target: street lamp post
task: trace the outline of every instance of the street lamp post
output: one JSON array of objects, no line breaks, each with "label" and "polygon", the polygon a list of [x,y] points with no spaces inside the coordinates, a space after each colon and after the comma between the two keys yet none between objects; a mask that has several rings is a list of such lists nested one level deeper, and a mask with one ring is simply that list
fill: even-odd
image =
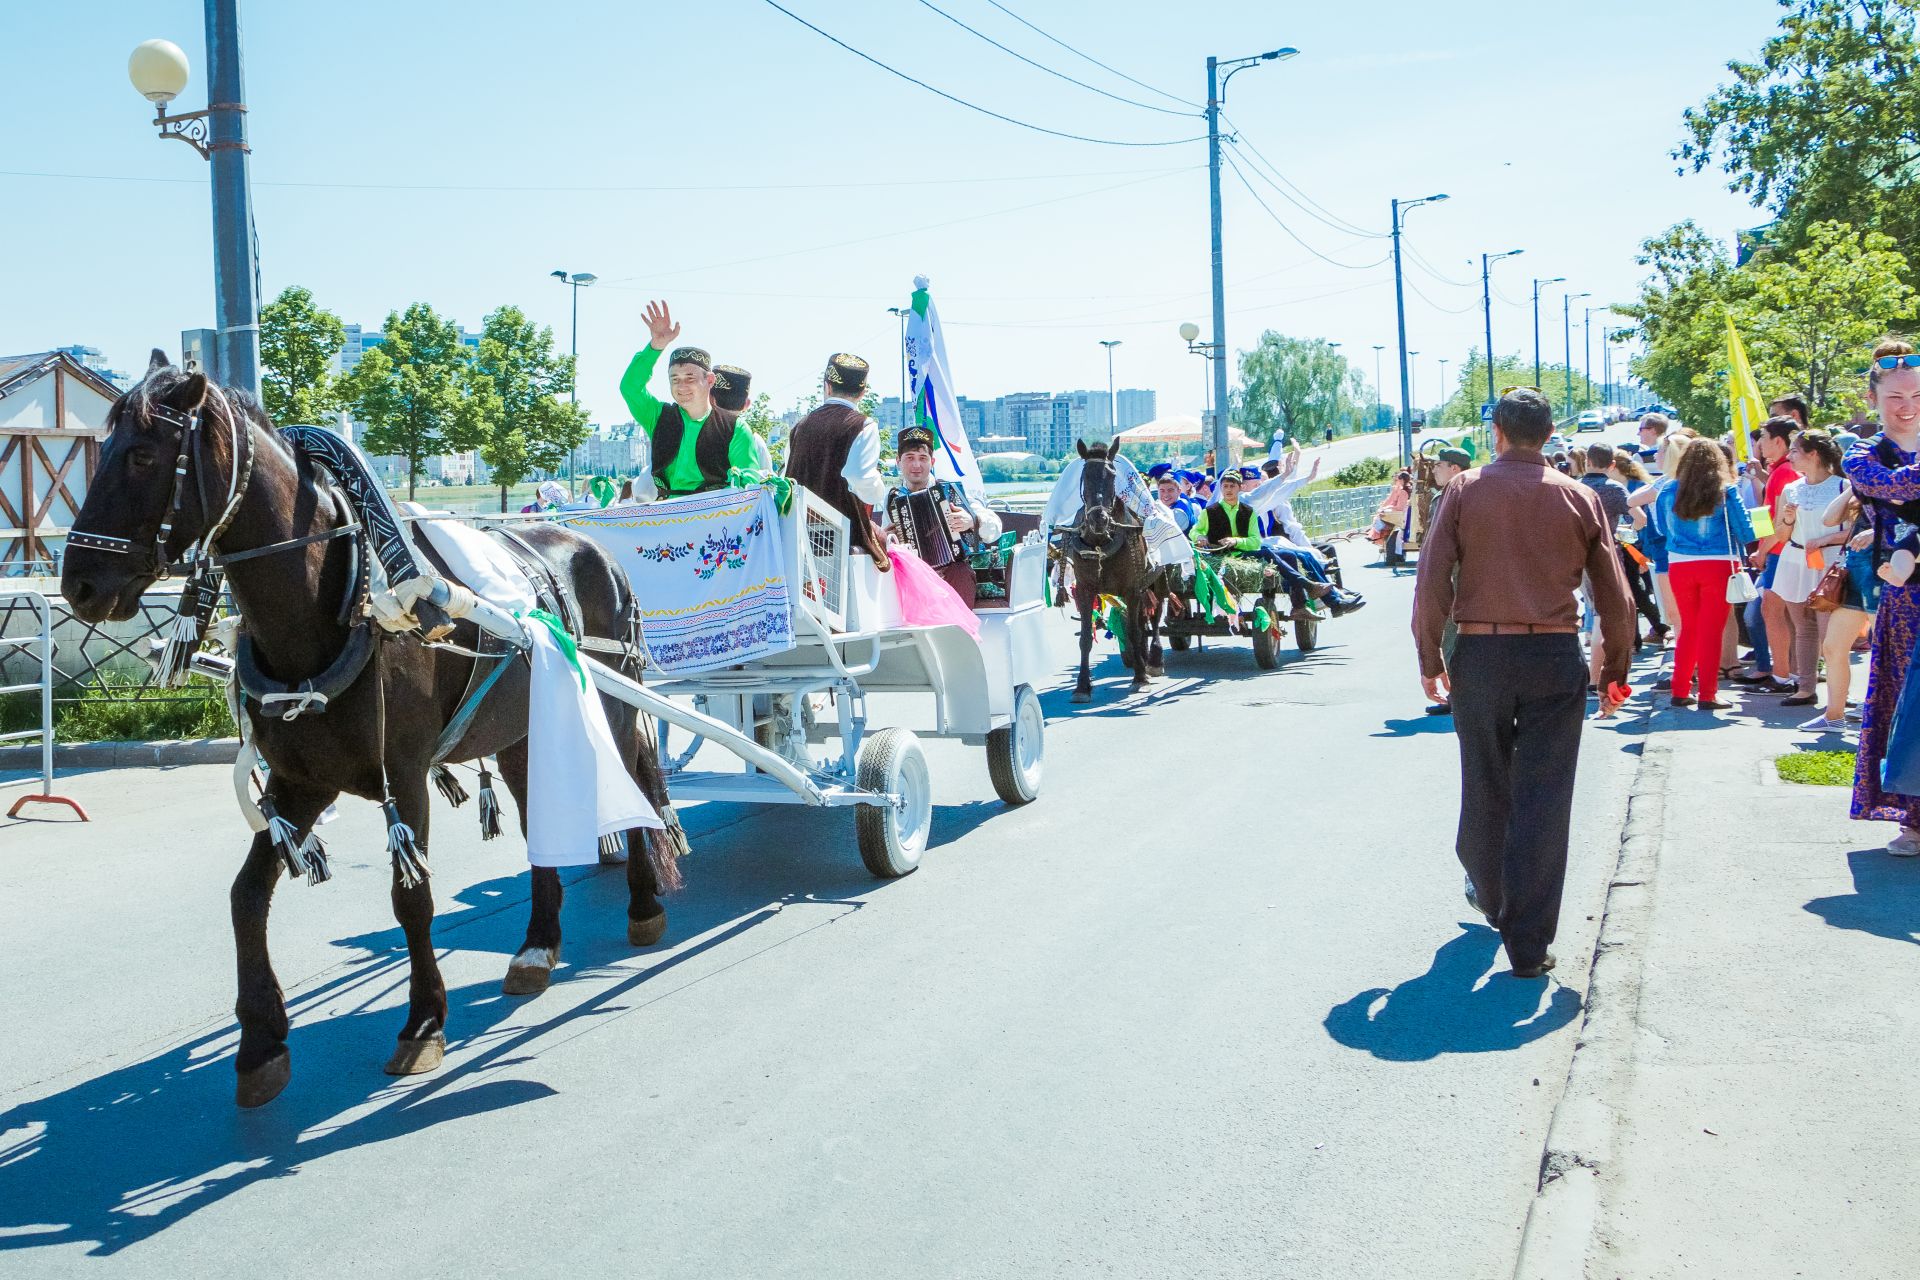
[{"label": "street lamp post", "polygon": [[1109,415],[1108,432],[1110,438],[1117,433],[1117,410],[1115,402],[1115,387],[1113,357],[1113,348],[1122,344],[1122,340],[1100,340],[1099,344],[1106,349],[1109,377]]},{"label": "street lamp post", "polygon": [[1226,422],[1227,371],[1222,357],[1226,351],[1219,117],[1225,92],[1232,75],[1258,63],[1289,58],[1299,53],[1297,49],[1285,47],[1262,54],[1224,61],[1210,56],[1207,60],[1207,116],[1209,151],[1213,341],[1216,363],[1212,371],[1216,461],[1224,461],[1228,451],[1228,426]]},{"label": "street lamp post", "polygon": [[1532,282],[1532,302],[1533,320],[1535,389],[1539,389],[1542,378],[1541,365],[1540,311],[1539,304],[1541,286],[1545,284],[1564,283],[1567,278],[1557,277],[1546,280],[1535,278]]},{"label": "street lamp post", "polygon": [[1483,309],[1486,341],[1485,358],[1487,374],[1487,404],[1492,405],[1496,398],[1494,365],[1495,360],[1491,327],[1490,286],[1490,266],[1494,262],[1522,254],[1525,250],[1517,249],[1491,255],[1483,254]]},{"label": "street lamp post", "polygon": [[1590,291],[1577,294],[1563,296],[1564,383],[1565,381],[1563,407],[1570,418],[1572,416],[1571,395],[1570,302],[1576,300],[1591,297]]},{"label": "street lamp post", "polygon": [[[1210,362],[1221,359],[1217,343],[1199,343],[1200,327],[1192,322],[1184,322],[1178,328],[1179,336],[1186,342],[1188,351]],[[1213,383],[1212,372],[1210,365],[1202,365],[1209,375],[1203,378],[1203,409],[1201,445],[1204,453],[1209,436],[1208,429],[1214,416],[1211,406],[1211,399]],[[1215,455],[1217,464],[1224,456],[1222,452]]]},{"label": "street lamp post", "polygon": [[896,440],[899,432],[913,419],[908,404],[908,389],[906,339],[905,332],[907,318],[911,313],[911,308],[891,307],[886,310],[897,318],[900,327],[899,348],[900,382],[901,387],[900,400],[900,419],[895,428]]},{"label": "street lamp post", "polygon": [[257,396],[259,389],[259,302],[251,201],[240,36],[236,0],[205,0],[204,19],[209,68],[209,104],[204,110],[168,116],[165,106],[188,84],[189,64],[179,47],[165,40],[149,40],[134,48],[127,69],[134,88],[157,107],[154,123],[160,135],[185,141],[210,163],[216,300],[215,380]]},{"label": "street lamp post", "polygon": [[1593,398],[1593,392],[1591,374],[1591,316],[1596,312],[1604,313],[1609,309],[1605,307],[1589,307],[1584,309],[1583,328],[1583,376],[1585,384],[1587,402],[1591,405]]},{"label": "street lamp post", "polygon": [[1401,421],[1400,426],[1401,466],[1410,466],[1412,461],[1411,385],[1408,365],[1401,239],[1404,214],[1424,204],[1442,202],[1449,198],[1444,192],[1427,197],[1406,201],[1394,199],[1391,204],[1391,228],[1395,282],[1395,293],[1401,373]]},{"label": "street lamp post", "polygon": [[1409,378],[1409,393],[1410,401],[1417,401],[1417,358],[1420,352],[1416,350],[1407,351]]},{"label": "street lamp post", "polygon": [[1442,404],[1443,410],[1450,398],[1448,391],[1448,384],[1446,380],[1447,366],[1450,362],[1450,358],[1440,357],[1439,361],[1443,400]]},{"label": "street lamp post", "polygon": [[1376,354],[1376,376],[1374,387],[1376,398],[1376,410],[1371,421],[1377,421],[1377,408],[1384,407],[1383,394],[1383,388],[1381,384],[1382,374],[1382,353],[1385,348],[1384,344],[1374,344],[1373,349]]},{"label": "street lamp post", "polygon": [[[569,398],[570,407],[577,404],[577,372],[578,298],[580,288],[589,286],[597,280],[596,274],[584,272],[569,273],[563,270],[555,270],[549,274],[571,288],[571,321],[570,352],[572,367],[570,375]],[[577,449],[569,452],[567,473],[570,490],[575,478],[575,459]]]}]

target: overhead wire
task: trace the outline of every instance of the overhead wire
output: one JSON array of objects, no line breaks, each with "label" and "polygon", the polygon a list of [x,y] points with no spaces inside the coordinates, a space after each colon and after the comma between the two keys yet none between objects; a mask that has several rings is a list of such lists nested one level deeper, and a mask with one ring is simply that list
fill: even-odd
[{"label": "overhead wire", "polygon": [[1190,118],[1196,114],[1190,110],[1178,110],[1146,103],[1119,95],[1080,80],[1028,57],[973,27],[961,19],[927,0],[918,0],[921,5],[988,44],[1027,65],[1059,79],[1117,102],[1164,114]]},{"label": "overhead wire", "polygon": [[1403,252],[1407,259],[1435,280],[1453,287],[1468,288],[1476,287],[1476,282],[1469,280],[1457,280],[1447,276],[1436,268],[1410,245],[1403,243]]},{"label": "overhead wire", "polygon": [[1390,239],[1386,234],[1365,231],[1321,214],[1280,185],[1254,162],[1252,155],[1242,150],[1237,139],[1229,135],[1224,139],[1238,151],[1256,176],[1272,190],[1307,216],[1338,232],[1364,240]]},{"label": "overhead wire", "polygon": [[1204,111],[1204,105],[1167,92],[1116,69],[1042,29],[996,0],[986,0],[991,6],[1042,37],[1088,62],[1132,84],[1197,111]]},{"label": "overhead wire", "polygon": [[1102,138],[1049,128],[995,111],[938,88],[855,47],[773,0],[763,0],[764,3],[842,49],[895,76],[952,103],[1011,125],[1053,137],[1099,145],[1136,148],[1147,148],[1177,146],[1199,141],[1206,135],[1179,139],[1157,140],[1129,140]]},{"label": "overhead wire", "polygon": [[1255,201],[1286,234],[1310,254],[1328,264],[1344,270],[1360,271],[1367,270],[1383,265],[1391,259],[1389,254],[1371,263],[1361,264],[1345,263],[1324,254],[1305,241],[1284,222],[1252,185],[1230,154],[1223,153],[1222,158]]},{"label": "overhead wire", "polygon": [[1446,307],[1439,304],[1425,294],[1412,279],[1403,277],[1406,288],[1427,303],[1429,307],[1438,312],[1449,315],[1459,315],[1466,314],[1478,308],[1477,304],[1470,302],[1467,306],[1455,308]]},{"label": "overhead wire", "polygon": [[1315,200],[1302,188],[1286,176],[1245,134],[1238,124],[1222,112],[1222,118],[1236,143],[1246,149],[1264,165],[1278,183],[1298,194],[1299,200],[1311,206],[1340,229],[1353,234],[1377,238],[1390,238],[1390,232],[1368,230],[1341,217]]}]

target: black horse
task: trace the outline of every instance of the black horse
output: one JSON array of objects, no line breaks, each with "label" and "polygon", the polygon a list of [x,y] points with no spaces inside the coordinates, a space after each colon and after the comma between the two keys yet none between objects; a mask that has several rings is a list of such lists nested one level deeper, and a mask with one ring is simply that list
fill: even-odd
[{"label": "black horse", "polygon": [[1128,511],[1118,496],[1114,463],[1106,445],[1075,442],[1082,461],[1080,513],[1073,525],[1055,527],[1060,552],[1073,576],[1073,599],[1080,612],[1079,669],[1072,699],[1076,704],[1092,701],[1090,665],[1094,618],[1102,597],[1111,596],[1121,600],[1126,621],[1121,655],[1134,674],[1130,692],[1142,689],[1152,676],[1164,674],[1157,614],[1162,593],[1155,590],[1164,575],[1148,566],[1143,524],[1130,520]]},{"label": "black horse", "polygon": [[[371,646],[366,666],[321,712],[288,719],[247,706],[253,744],[270,771],[264,798],[304,843],[315,821],[341,793],[392,803],[424,862],[429,823],[429,771],[440,736],[466,697],[478,660],[448,648],[428,647],[417,634],[386,635],[365,617],[362,537],[334,535],[353,523],[353,512],[339,491],[282,437],[253,398],[176,369],[158,349],[144,379],[111,407],[108,435],[64,558],[61,588],[75,615],[89,622],[133,617],[142,592],[196,543],[223,560],[254,668],[277,682],[299,681],[329,671],[354,646]],[[286,852],[263,832],[256,836],[230,893],[238,966],[238,1103],[256,1107],[275,1097],[290,1078],[287,1013],[267,947],[267,915]],[[432,1071],[444,1057],[447,996],[430,939],[432,884],[396,859],[391,901],[412,961],[408,1009],[388,1074]],[[623,570],[596,543],[558,528],[535,525],[520,535],[575,603],[586,635],[622,639],[632,602]],[[515,797],[525,835],[529,667],[523,657],[509,662],[447,761],[497,758],[500,774]],[[679,884],[673,856],[685,843],[674,828],[626,831],[629,942],[644,947],[663,937],[667,918],[656,893]],[[543,991],[559,952],[562,885],[556,869],[534,868],[527,938],[507,971],[508,994]],[[637,783],[658,810],[670,814],[657,756],[632,707],[608,700],[609,724]],[[446,640],[471,652],[482,644],[477,627],[461,621]]]}]

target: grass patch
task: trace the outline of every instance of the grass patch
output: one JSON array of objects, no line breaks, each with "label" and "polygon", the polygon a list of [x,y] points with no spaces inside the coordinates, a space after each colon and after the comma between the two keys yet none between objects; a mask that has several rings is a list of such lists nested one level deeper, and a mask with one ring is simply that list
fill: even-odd
[{"label": "grass patch", "polygon": [[[94,688],[72,698],[55,698],[55,736],[61,741],[147,741],[228,737],[236,733],[222,694],[204,685],[180,690],[152,690],[131,682],[116,681],[103,688]],[[0,733],[38,728],[39,719],[38,695],[14,694],[0,701]]]},{"label": "grass patch", "polygon": [[1851,786],[1855,778],[1856,754],[1850,751],[1801,751],[1780,756],[1775,760],[1776,771],[1781,780],[1791,783],[1820,786]]}]

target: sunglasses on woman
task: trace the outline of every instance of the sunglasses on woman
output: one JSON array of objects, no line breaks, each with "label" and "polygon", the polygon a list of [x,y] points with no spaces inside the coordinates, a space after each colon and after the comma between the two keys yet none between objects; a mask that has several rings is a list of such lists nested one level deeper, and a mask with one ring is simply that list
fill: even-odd
[{"label": "sunglasses on woman", "polygon": [[1920,354],[1908,354],[1904,355],[1891,355],[1877,358],[1874,363],[1880,370],[1892,370],[1900,368],[1920,368]]}]

